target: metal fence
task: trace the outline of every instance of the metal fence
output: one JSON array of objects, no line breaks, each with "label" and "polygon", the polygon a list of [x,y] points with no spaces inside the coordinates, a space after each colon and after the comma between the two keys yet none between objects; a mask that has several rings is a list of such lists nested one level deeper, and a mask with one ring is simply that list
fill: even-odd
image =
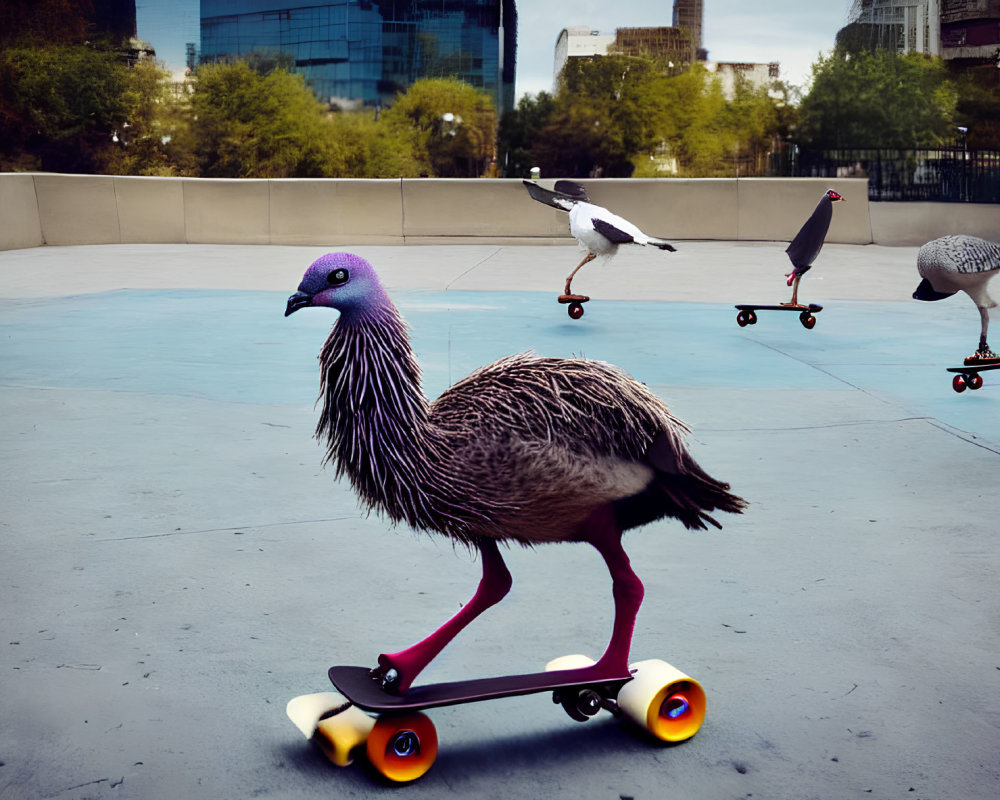
[{"label": "metal fence", "polygon": [[970,150],[960,146],[913,150],[881,149],[848,149],[813,151],[789,148],[779,157],[772,159],[771,176],[792,177],[867,177],[869,198],[873,201],[924,201],[1000,203],[1000,151]]}]

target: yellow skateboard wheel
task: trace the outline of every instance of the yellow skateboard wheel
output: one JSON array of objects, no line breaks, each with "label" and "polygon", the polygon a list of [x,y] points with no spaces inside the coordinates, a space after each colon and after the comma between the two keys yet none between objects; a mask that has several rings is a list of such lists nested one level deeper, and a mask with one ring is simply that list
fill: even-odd
[{"label": "yellow skateboard wheel", "polygon": [[295,697],[286,705],[286,713],[303,735],[315,743],[331,762],[344,768],[352,763],[354,750],[366,741],[375,724],[375,719],[351,704],[340,694],[333,691]]},{"label": "yellow skateboard wheel", "polygon": [[707,705],[705,692],[697,681],[662,660],[653,659],[629,665],[634,672],[633,680],[624,685],[619,693],[617,701],[620,709],[628,718],[660,740],[670,742],[680,742],[692,737],[699,729],[704,721]]}]

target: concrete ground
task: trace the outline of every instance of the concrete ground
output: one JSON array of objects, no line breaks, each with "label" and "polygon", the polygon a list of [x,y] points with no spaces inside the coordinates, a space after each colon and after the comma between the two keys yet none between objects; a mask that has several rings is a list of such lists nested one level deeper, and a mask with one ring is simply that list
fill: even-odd
[{"label": "concrete ground", "polygon": [[[640,250],[582,269],[573,287],[594,297],[576,322],[553,300],[580,254],[568,247],[426,246],[348,248],[372,259],[410,323],[429,397],[500,354],[525,350],[614,361],[651,386],[691,427],[695,458],[752,503],[745,515],[723,518],[723,531],[693,534],[668,521],[628,534],[625,544],[647,589],[633,644],[633,658],[666,658],[699,679],[709,695],[708,719],[693,740],[663,747],[605,714],[579,725],[542,695],[432,711],[442,745],[438,762],[423,779],[399,791],[385,786],[360,764],[338,770],[302,739],[283,713],[288,698],[329,688],[324,674],[331,663],[365,663],[430,631],[470,596],[479,566],[443,539],[412,534],[361,513],[349,489],[335,482],[314,440],[317,353],[336,314],[312,309],[283,319],[285,300],[322,247],[145,246],[48,247],[0,253],[1,516],[0,798],[374,798],[400,791],[413,798],[692,798],[992,800],[1000,795],[1000,616],[997,491],[1000,468],[1000,372],[986,373],[982,390],[955,394],[946,371],[976,346],[979,314],[964,295],[932,305],[914,302],[915,248],[828,246],[802,283],[801,299],[825,306],[810,331],[792,313],[762,312],[757,326],[738,328],[733,303],[786,301],[784,245],[682,241],[676,254]],[[607,571],[591,548],[565,545],[510,551],[513,594],[466,631],[425,673],[427,681],[531,671],[565,652],[599,653],[607,641],[612,607]]]}]

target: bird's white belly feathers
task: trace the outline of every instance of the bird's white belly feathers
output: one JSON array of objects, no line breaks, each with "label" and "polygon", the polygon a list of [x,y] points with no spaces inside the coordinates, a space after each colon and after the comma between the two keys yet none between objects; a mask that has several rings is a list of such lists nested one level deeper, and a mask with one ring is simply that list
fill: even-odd
[{"label": "bird's white belly feathers", "polygon": [[577,204],[569,211],[570,231],[580,244],[596,255],[613,255],[617,250],[619,245],[611,241],[594,228],[593,219],[597,217],[612,225],[619,230],[631,235],[637,244],[645,244],[648,238],[642,231],[629,221],[612,213],[601,207],[582,202]]}]

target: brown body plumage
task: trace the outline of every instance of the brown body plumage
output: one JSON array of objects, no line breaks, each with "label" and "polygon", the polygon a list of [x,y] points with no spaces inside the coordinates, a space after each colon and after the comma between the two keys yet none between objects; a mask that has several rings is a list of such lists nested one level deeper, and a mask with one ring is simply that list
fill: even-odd
[{"label": "brown body plumage", "polygon": [[[429,403],[421,390],[420,374],[403,321],[367,261],[348,254],[334,254],[316,262],[308,271],[285,314],[307,305],[328,305],[342,311],[320,354],[322,413],[316,431],[338,473],[347,476],[367,507],[418,529],[440,532],[479,548],[483,552],[484,584],[509,586],[509,576],[494,542],[511,540],[526,544],[563,541],[589,541],[605,556],[617,585],[619,578],[638,583],[619,544],[622,530],[671,515],[690,528],[704,528],[712,510],[741,512],[745,501],[729,492],[729,486],[706,475],[688,453],[682,441],[687,429],[652,392],[617,368],[599,361],[537,357],[529,354],[511,356],[479,369]],[[402,689],[444,643],[435,641],[427,658],[427,648],[382,657],[387,668],[410,672],[401,683]],[[501,598],[507,589],[491,589],[485,607]],[[616,657],[612,672],[624,669]]]}]

